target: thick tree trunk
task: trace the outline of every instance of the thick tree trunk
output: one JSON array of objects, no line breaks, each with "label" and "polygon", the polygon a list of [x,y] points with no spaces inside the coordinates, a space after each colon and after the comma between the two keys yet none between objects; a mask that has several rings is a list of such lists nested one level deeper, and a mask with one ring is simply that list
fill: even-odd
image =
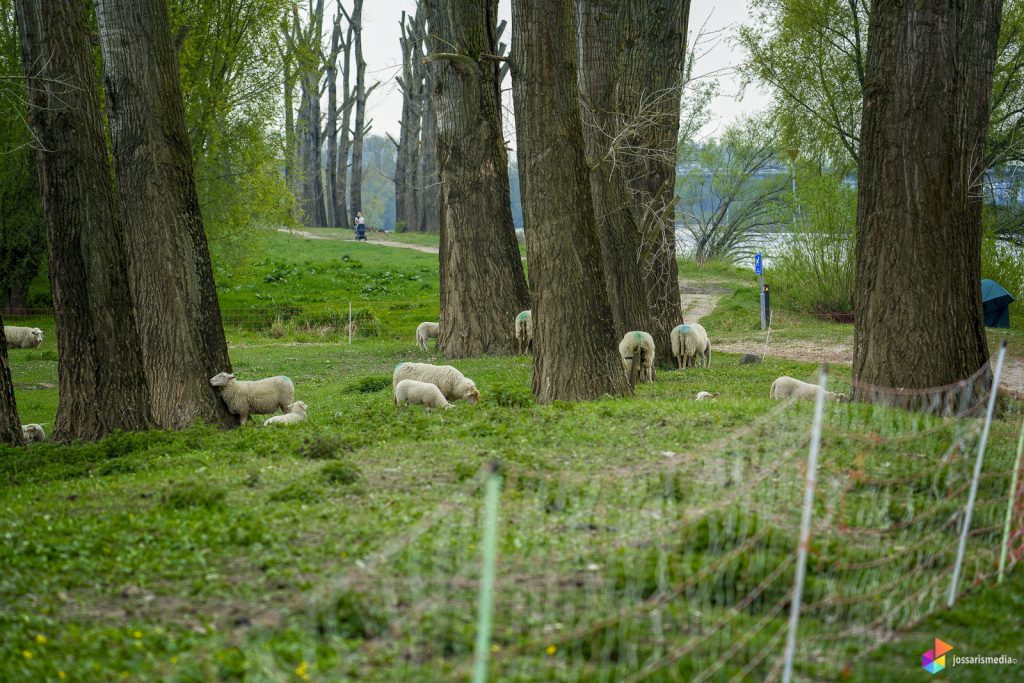
[{"label": "thick tree trunk", "polygon": [[351,204],[351,214],[363,210],[361,190],[363,172],[362,165],[366,104],[367,96],[365,84],[366,63],[363,57],[362,46],[362,12],[363,0],[355,0],[351,18],[355,43],[356,81],[355,88],[355,117],[353,133],[351,178],[349,196]]},{"label": "thick tree trunk", "polygon": [[337,60],[341,47],[341,37],[340,16],[335,22],[332,32],[331,47],[325,70],[325,75],[328,88],[328,111],[326,131],[328,158],[328,163],[326,175],[327,182],[326,209],[326,224],[332,227],[340,227],[340,217],[337,211],[338,190],[337,186],[338,142]]},{"label": "thick tree trunk", "polygon": [[115,430],[143,430],[153,425],[139,333],[130,297],[125,230],[116,208],[91,43],[91,22],[86,3],[76,0],[17,0],[17,9],[22,57],[28,84],[30,125],[38,144],[36,155],[48,249],[50,278],[55,310],[58,356],[58,406],[52,438],[59,441],[96,440]]},{"label": "thick tree trunk", "polygon": [[654,336],[658,361],[663,364],[671,358],[670,331],[682,321],[675,238],[675,199],[676,155],[690,0],[649,0],[645,2],[623,2],[620,26],[622,50],[618,73],[617,109],[625,125],[633,127],[625,139],[626,150],[635,150],[626,156],[625,171],[633,198],[633,213],[640,226],[643,237],[645,276],[654,329],[647,330]]},{"label": "thick tree trunk", "polygon": [[[966,0],[928,3],[895,0],[873,7],[868,34],[867,73],[860,142],[856,258],[855,334],[853,374],[855,383],[888,387],[920,388],[951,384],[976,372],[988,358],[980,295],[981,201],[989,102],[1002,3]],[[872,392],[866,386],[854,393],[870,400]]]},{"label": "thick tree trunk", "polygon": [[338,161],[337,166],[333,170],[336,174],[336,183],[337,193],[335,210],[339,227],[351,229],[354,213],[349,210],[348,188],[349,157],[351,144],[350,129],[352,111],[355,103],[354,94],[350,87],[350,67],[353,42],[353,30],[350,23],[343,49],[343,56],[342,114],[337,153]]},{"label": "thick tree trunk", "polygon": [[302,164],[302,207],[304,214],[304,223],[309,226],[317,227],[326,225],[325,213],[321,156],[322,142],[320,136],[319,71],[307,69],[302,74],[300,114],[298,127],[300,131],[300,156]]},{"label": "thick tree trunk", "polygon": [[594,399],[605,394],[620,395],[630,392],[612,328],[586,163],[579,108],[575,6],[574,0],[513,0],[512,70],[518,148],[533,299],[534,345],[533,391],[539,401]]},{"label": "thick tree trunk", "polygon": [[154,419],[163,428],[187,427],[199,419],[226,426],[238,424],[208,382],[210,377],[230,368],[209,253],[198,202],[180,88],[177,55],[171,39],[166,6],[163,2],[138,3],[133,0],[97,0],[97,14],[103,55],[111,137],[121,211],[126,221],[129,271]]},{"label": "thick tree trunk", "polygon": [[0,443],[16,446],[24,445],[23,435],[21,431],[8,360],[6,339],[3,330],[3,322],[0,318]]},{"label": "thick tree trunk", "polygon": [[432,99],[438,122],[437,139],[440,176],[440,328],[439,347],[448,358],[514,352],[511,324],[516,314],[529,307],[529,297],[512,219],[508,178],[508,161],[503,139],[500,110],[501,98],[498,83],[499,62],[486,58],[496,53],[495,35],[497,0],[427,0],[428,18],[431,28],[431,59],[436,61],[436,84]]},{"label": "thick tree trunk", "polygon": [[655,331],[644,274],[642,238],[623,167],[613,148],[619,129],[615,95],[618,84],[618,58],[621,53],[619,19],[623,4],[621,0],[579,0],[580,38],[580,102],[591,188],[601,247],[608,295],[616,338],[620,338],[629,330]]}]

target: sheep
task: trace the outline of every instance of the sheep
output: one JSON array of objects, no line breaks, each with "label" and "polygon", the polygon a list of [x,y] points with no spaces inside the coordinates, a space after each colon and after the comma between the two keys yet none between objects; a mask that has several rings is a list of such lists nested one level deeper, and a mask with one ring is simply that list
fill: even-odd
[{"label": "sheep", "polygon": [[288,425],[298,424],[306,421],[308,405],[302,401],[298,401],[288,406],[287,414],[274,416],[264,421],[263,426],[275,424]]},{"label": "sheep", "polygon": [[679,325],[673,329],[670,336],[674,360],[678,369],[695,366],[699,363],[703,367],[709,367],[711,350],[710,340],[704,327],[697,323]]},{"label": "sheep", "polygon": [[439,323],[431,322],[421,322],[416,330],[416,341],[419,347],[423,351],[428,351],[428,347],[427,343],[429,339],[434,338],[436,339],[439,335]]},{"label": "sheep", "polygon": [[439,366],[423,363],[409,363],[398,363],[393,372],[393,385],[395,389],[402,380],[411,379],[433,384],[439,388],[446,399],[450,401],[465,399],[472,403],[476,403],[479,399],[479,393],[474,382],[466,377],[453,366]]},{"label": "sheep", "polygon": [[[770,399],[781,400],[789,398],[813,400],[817,397],[818,385],[809,383],[787,376],[780,376],[771,384]],[[841,402],[847,400],[844,394],[825,390],[825,399],[834,402]]]},{"label": "sheep", "polygon": [[4,334],[6,338],[8,348],[35,348],[39,346],[43,340],[43,331],[38,328],[34,328],[11,326],[4,326]]},{"label": "sheep", "polygon": [[523,354],[532,347],[533,335],[532,310],[524,310],[518,314],[514,320],[514,335],[516,342],[518,354]]},{"label": "sheep", "polygon": [[33,423],[21,426],[23,436],[25,443],[40,442],[44,442],[46,439],[46,435],[42,425]]},{"label": "sheep", "polygon": [[254,381],[238,381],[232,373],[222,372],[210,379],[211,386],[217,388],[229,411],[239,417],[240,424],[245,424],[250,414],[265,414],[275,412],[279,409],[286,412],[294,402],[294,385],[288,377],[280,376]]},{"label": "sheep", "polygon": [[699,391],[695,396],[695,400],[699,401],[704,400],[708,400],[713,398],[717,396],[717,393],[713,393],[705,391]]},{"label": "sheep", "polygon": [[653,338],[647,332],[639,331],[630,331],[625,334],[619,345],[619,351],[627,377],[631,386],[635,385],[637,381],[644,382],[654,382],[654,372],[653,368],[655,348]]},{"label": "sheep", "polygon": [[422,404],[426,412],[430,412],[431,408],[437,408],[450,409],[454,407],[445,397],[439,388],[435,384],[409,379],[403,379],[394,388],[394,402],[399,408],[413,404]]}]

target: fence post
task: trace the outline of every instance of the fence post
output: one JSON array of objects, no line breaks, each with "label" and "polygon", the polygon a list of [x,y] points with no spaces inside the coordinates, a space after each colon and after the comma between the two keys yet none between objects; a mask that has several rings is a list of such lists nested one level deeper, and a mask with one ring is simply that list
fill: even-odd
[{"label": "fence post", "polygon": [[497,530],[500,484],[500,477],[496,461],[490,465],[490,471],[487,477],[485,487],[484,520],[483,535],[481,547],[482,553],[482,564],[478,603],[477,634],[475,646],[473,683],[485,683],[487,679],[487,666],[490,650],[493,604],[493,589],[494,585],[497,549]]},{"label": "fence post", "polygon": [[967,504],[963,521],[957,554],[947,600],[947,607],[952,608],[955,603],[957,590],[971,522],[983,460],[991,423],[994,412],[1006,349],[1006,340],[1001,343],[995,367],[986,416],[980,440]]},{"label": "fence post", "polygon": [[349,304],[348,321],[348,342],[351,346],[353,334],[352,325],[352,303],[350,300]]},{"label": "fence post", "polygon": [[1024,421],[1022,421],[1021,429],[1017,447],[1014,467],[1011,480],[1006,511],[998,572],[997,584],[1002,584],[1004,577],[1011,526],[1012,514],[1017,492],[1022,455],[1024,451]]},{"label": "fence post", "polygon": [[814,417],[809,452],[799,541],[795,583],[792,600],[784,662],[783,683],[791,683],[800,609],[806,569],[806,562],[810,540],[812,514],[816,483],[816,471],[820,445],[827,378],[827,365],[822,363],[819,370],[819,384],[816,396]]}]

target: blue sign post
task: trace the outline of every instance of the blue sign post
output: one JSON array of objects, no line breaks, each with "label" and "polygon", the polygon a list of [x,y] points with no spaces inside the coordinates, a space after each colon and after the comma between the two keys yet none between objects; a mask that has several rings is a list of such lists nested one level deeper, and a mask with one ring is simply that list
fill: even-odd
[{"label": "blue sign post", "polygon": [[755,274],[761,276],[763,273],[763,258],[761,253],[755,253]]},{"label": "blue sign post", "polygon": [[762,253],[755,253],[755,273],[759,276],[760,282],[760,295],[761,317],[761,326],[762,330],[766,330],[766,311],[765,290],[763,270],[763,258]]}]

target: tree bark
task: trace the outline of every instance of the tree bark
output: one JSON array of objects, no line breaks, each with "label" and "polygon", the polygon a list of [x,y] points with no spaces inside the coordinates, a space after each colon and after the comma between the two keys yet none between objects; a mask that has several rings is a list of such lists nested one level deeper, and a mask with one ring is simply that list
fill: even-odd
[{"label": "tree bark", "polygon": [[614,148],[619,125],[615,95],[619,82],[619,56],[622,52],[620,18],[624,3],[620,0],[579,0],[580,40],[580,103],[591,189],[598,228],[608,295],[616,338],[620,338],[629,330],[655,331],[644,273],[642,237],[623,166]]},{"label": "tree bark", "polygon": [[333,169],[337,177],[336,182],[337,194],[335,212],[339,219],[339,227],[346,228],[351,228],[354,214],[349,208],[348,189],[349,157],[351,146],[351,133],[350,128],[352,111],[355,104],[354,93],[350,87],[350,73],[351,55],[353,44],[353,30],[350,22],[346,35],[343,51],[343,76],[342,115],[338,148],[338,165]]},{"label": "tree bark", "polygon": [[121,211],[126,220],[129,272],[154,420],[163,428],[183,428],[199,419],[226,426],[238,424],[209,383],[209,378],[230,368],[209,252],[198,202],[180,88],[177,55],[171,39],[166,5],[162,2],[137,3],[133,0],[97,0],[97,13],[103,57],[111,137]]},{"label": "tree bark", "polygon": [[423,90],[421,98],[421,140],[417,157],[417,171],[415,183],[417,196],[416,203],[419,215],[418,224],[418,231],[432,233],[440,233],[440,180],[438,175],[437,120],[430,95],[433,90],[434,78],[432,74],[433,69],[429,68],[425,70]]},{"label": "tree bark", "polygon": [[584,149],[577,79],[577,45],[574,0],[513,0],[512,72],[518,148],[533,299],[534,341],[533,391],[539,402],[594,399],[605,394],[620,395],[630,393],[611,324],[611,311],[607,297]]},{"label": "tree bark", "polygon": [[501,97],[498,80],[499,62],[486,58],[497,51],[495,39],[497,0],[426,0],[431,33],[431,59],[436,61],[436,80],[432,100],[438,121],[437,138],[440,182],[440,326],[439,347],[448,358],[514,352],[511,324],[517,313],[529,307],[529,297],[512,219],[508,177],[508,161],[503,139],[501,119]]},{"label": "tree bark", "polygon": [[[340,227],[340,217],[338,213],[338,194],[337,179],[338,153],[338,125],[337,64],[338,56],[343,46],[341,40],[340,13],[336,18],[332,31],[331,44],[331,52],[327,56],[325,68],[325,74],[328,90],[328,114],[326,130],[328,157],[328,164],[326,176],[328,186],[326,200],[326,224],[332,227]],[[343,99],[347,93],[342,94]]]},{"label": "tree bark", "polygon": [[52,437],[56,441],[96,440],[115,430],[141,430],[151,427],[150,394],[144,369],[140,336],[130,297],[125,229],[117,212],[94,65],[89,12],[82,0],[17,0],[20,43],[30,105],[29,124],[37,141],[36,158],[47,238],[50,276],[56,320],[58,359],[58,405]]},{"label": "tree bark", "polygon": [[367,93],[365,83],[366,62],[363,57],[362,46],[362,14],[363,0],[355,0],[351,20],[355,43],[356,81],[355,88],[355,116],[352,147],[352,162],[350,188],[349,194],[351,205],[350,209],[353,214],[358,211],[362,211],[362,200],[361,196],[363,149]]},{"label": "tree bark", "polygon": [[6,340],[3,329],[3,322],[0,318],[0,443],[16,446],[24,446],[24,441],[16,404],[8,360]]}]

